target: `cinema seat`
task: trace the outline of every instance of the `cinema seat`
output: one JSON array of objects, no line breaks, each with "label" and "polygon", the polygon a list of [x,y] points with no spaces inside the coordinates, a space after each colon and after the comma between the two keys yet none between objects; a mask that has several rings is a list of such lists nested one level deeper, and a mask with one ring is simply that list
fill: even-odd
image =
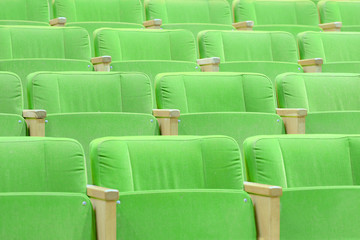
[{"label": "cinema seat", "polygon": [[[101,186],[111,186],[120,192],[120,203],[117,207],[117,239],[232,239],[267,239],[278,239],[278,204],[282,189],[274,186],[255,185],[250,183],[243,183],[242,166],[240,154],[237,143],[231,138],[220,136],[199,137],[189,136],[162,136],[160,137],[111,137],[94,140],[90,145],[94,184]],[[268,202],[265,221],[256,219],[258,226],[256,229],[253,205],[248,194],[244,191],[244,187],[253,193],[252,197],[258,209],[262,208],[258,197]],[[256,190],[263,189],[263,195],[273,195],[269,198],[256,195]],[[262,232],[261,226],[265,226],[267,233]]]},{"label": "cinema seat", "polygon": [[[112,239],[106,237],[115,236],[115,219],[101,210],[101,202],[115,207],[117,202],[113,199],[106,201],[106,197],[118,198],[118,191],[90,186],[86,187],[86,171],[82,146],[77,142],[70,139],[53,138],[4,137],[0,139],[0,173],[1,177],[0,198],[0,209],[2,213],[0,219],[0,239],[27,239],[31,240],[40,239],[96,239],[95,221],[98,227],[97,229],[98,239]],[[95,220],[95,216],[101,216],[102,213],[105,218]],[[102,197],[94,193],[103,193]],[[89,199],[96,195],[97,199]],[[104,232],[104,228],[112,231]],[[96,210],[96,215],[93,210],[93,206]]]},{"label": "cinema seat", "polygon": [[309,32],[305,32],[298,35],[298,40],[301,59],[314,58],[323,58],[322,72],[355,73],[360,73],[360,33],[354,32],[340,32],[342,33],[334,32],[325,33]]},{"label": "cinema seat", "polygon": [[334,23],[330,22],[327,24],[320,24],[318,11],[316,6],[312,1],[294,0],[277,1],[275,0],[266,1],[260,0],[235,0],[233,7],[235,22],[248,21],[253,21],[254,25],[253,30],[266,31],[284,31],[292,33],[295,37],[298,33],[306,31],[315,31],[319,32],[324,31],[340,31],[341,22]]},{"label": "cinema seat", "polygon": [[318,7],[320,15],[320,19],[322,23],[337,22],[342,22],[342,31],[356,32],[360,32],[360,18],[358,14],[360,10],[360,1],[321,1],[318,3]]},{"label": "cinema seat", "polygon": [[280,200],[281,204],[280,217],[280,239],[360,239],[359,227],[360,198],[359,177],[359,152],[360,136],[356,135],[351,136],[339,135],[323,135],[309,134],[304,135],[257,136],[247,139],[244,144],[245,159],[249,180],[258,183],[279,185],[283,187],[283,195]]},{"label": "cinema seat", "polygon": [[199,33],[199,49],[201,58],[220,57],[220,64],[219,66],[220,72],[248,72],[261,73],[267,75],[274,83],[276,75],[286,72],[304,72],[298,62],[298,49],[297,44],[294,38],[290,33],[284,32],[267,32],[245,31],[203,31]]},{"label": "cinema seat", "polygon": [[[89,154],[88,147],[90,142],[96,138],[108,136],[159,135],[159,130],[156,118],[151,115],[152,111],[152,101],[153,96],[151,91],[149,78],[145,75],[141,73],[97,73],[93,72],[89,73],[83,72],[38,72],[28,76],[29,105],[31,109],[42,109],[46,110],[47,114],[45,126],[45,136],[50,137],[66,137],[78,140],[82,145],[85,151],[85,155],[88,159]],[[91,183],[91,170],[89,161],[87,161],[88,178]]]}]

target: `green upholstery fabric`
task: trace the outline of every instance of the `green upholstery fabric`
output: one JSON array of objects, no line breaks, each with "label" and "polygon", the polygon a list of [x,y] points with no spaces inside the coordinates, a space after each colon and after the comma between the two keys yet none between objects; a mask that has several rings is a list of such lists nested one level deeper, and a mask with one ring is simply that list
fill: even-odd
[{"label": "green upholstery fabric", "polygon": [[196,62],[197,58],[196,49],[196,45],[194,37],[189,31],[181,30],[162,30],[114,29],[100,29],[96,31],[95,44],[96,56],[101,56],[108,55],[112,56],[112,63],[113,71],[134,71],[146,73],[150,78],[153,86],[155,77],[158,73],[167,72],[192,71],[201,71]]},{"label": "green upholstery fabric", "polygon": [[0,3],[0,25],[36,25],[49,26],[49,13],[48,0],[2,0]]},{"label": "green upholstery fabric", "polygon": [[167,29],[186,29],[192,32],[196,38],[200,31],[207,30],[233,30],[232,24],[231,9],[228,3],[223,0],[214,0],[210,1],[206,0],[199,0],[195,1],[191,0],[149,0],[145,2],[146,16],[147,20],[158,19],[162,19],[162,28]]},{"label": "green upholstery fabric", "polygon": [[154,191],[130,193],[121,193],[120,198],[121,204],[117,205],[117,239],[172,239],[176,240],[185,239],[256,239],[256,230],[252,203],[248,194],[242,191],[208,190],[183,190],[181,191]]},{"label": "green upholstery fabric", "polygon": [[238,142],[240,149],[242,149],[243,141],[248,137],[260,134],[280,134],[284,133],[284,126],[280,117],[275,114],[276,102],[274,93],[271,81],[263,75],[255,74],[231,73],[170,73],[157,75],[156,84],[156,93],[158,108],[163,109],[180,109],[179,135],[212,135],[216,134],[229,136],[233,138]]},{"label": "green upholstery fabric", "polygon": [[84,194],[74,193],[0,193],[0,211],[3,213],[0,218],[0,239],[27,239],[31,240],[48,239],[57,239],[61,240],[72,239],[96,239],[95,232],[95,228],[93,222],[93,214],[91,202]]},{"label": "green upholstery fabric", "polygon": [[302,72],[301,67],[297,64],[298,56],[298,51],[296,42],[294,38],[291,34],[284,32],[228,31],[204,31],[199,34],[199,49],[201,58],[220,57],[220,71],[228,71],[237,72],[241,71],[261,73],[267,75],[274,82],[275,76],[283,70],[287,72]]},{"label": "green upholstery fabric", "polygon": [[117,189],[121,192],[152,190],[187,189],[242,189],[243,185],[242,167],[240,155],[238,146],[234,140],[230,138],[221,136],[203,137],[185,136],[157,136],[153,137],[113,137],[97,139],[92,142],[90,146],[93,171],[93,180],[96,185]]},{"label": "green upholstery fabric", "polygon": [[254,30],[267,31],[286,31],[291,33],[295,36],[299,33],[305,31],[321,31],[319,24],[319,17],[316,5],[312,1],[296,0],[287,0],[283,1],[267,0],[235,0],[233,8],[235,22],[250,21],[254,21]]},{"label": "green upholstery fabric", "polygon": [[[2,43],[0,47],[0,70],[14,72],[22,79],[22,83],[24,87],[24,99],[27,99],[26,84],[26,76],[30,73],[37,71],[51,70],[54,71],[58,70],[65,71],[91,71],[92,67],[90,63],[90,46],[88,34],[85,30],[78,28],[33,27],[16,26],[6,27],[2,26],[0,29],[0,40]],[[23,105],[27,109],[27,100]]]},{"label": "green upholstery fabric", "polygon": [[308,115],[306,118],[306,133],[348,133],[346,134],[360,133],[360,129],[357,123],[360,116],[360,103],[358,99],[358,93],[360,89],[360,78],[359,74],[341,73],[302,74],[287,73],[280,75],[276,78],[279,103],[279,107],[284,108],[306,108],[308,111]]},{"label": "green upholstery fabric", "polygon": [[[360,53],[360,33],[350,32],[329,32],[323,33],[309,32],[299,33],[298,38],[301,59],[322,58],[324,62],[322,72],[346,72],[359,73]],[[348,65],[344,69],[344,65]]]},{"label": "green upholstery fabric", "polygon": [[84,148],[87,159],[88,181],[91,182],[91,168],[88,156],[89,153],[88,148],[89,144],[93,139],[108,136],[151,135],[159,135],[159,130],[157,120],[151,115],[153,106],[153,97],[149,79],[144,73],[99,73],[93,72],[89,73],[83,72],[39,72],[31,74],[28,78],[29,104],[32,109],[46,109],[48,114],[45,131],[45,135],[51,137],[66,137],[78,140]]}]

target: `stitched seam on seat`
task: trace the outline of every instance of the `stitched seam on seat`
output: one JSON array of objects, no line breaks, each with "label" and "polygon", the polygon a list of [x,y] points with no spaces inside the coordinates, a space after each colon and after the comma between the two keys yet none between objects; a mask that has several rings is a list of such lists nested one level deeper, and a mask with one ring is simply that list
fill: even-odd
[{"label": "stitched seam on seat", "polygon": [[57,112],[62,113],[62,111],[60,99],[60,91],[59,78],[59,74],[57,77],[57,91],[58,105],[59,111]]},{"label": "stitched seam on seat", "polygon": [[288,187],[287,174],[285,165],[284,160],[283,154],[283,150],[281,146],[280,140],[278,137],[277,142],[278,140],[278,144],[280,151],[281,157],[281,161],[283,169],[282,169],[284,173],[285,181],[285,185],[286,189]]},{"label": "stitched seam on seat", "polygon": [[206,175],[206,164],[204,160],[203,151],[203,140],[200,140],[200,147],[201,153],[201,157],[203,168],[203,180],[204,188],[205,188],[209,187],[207,186]]},{"label": "stitched seam on seat", "polygon": [[188,101],[188,100],[186,88],[185,83],[184,75],[180,76],[182,77],[182,79],[184,90],[185,96],[186,102],[185,100],[186,106],[187,113],[191,113],[189,112]]},{"label": "stitched seam on seat", "polygon": [[353,165],[351,155],[350,140],[349,136],[348,138],[347,136],[348,149],[350,164],[352,176],[352,182],[354,186],[356,185],[354,175]]},{"label": "stitched seam on seat", "polygon": [[128,160],[130,169],[131,179],[132,186],[131,186],[133,191],[135,191],[135,185],[133,175],[133,169],[131,160],[129,146],[127,141],[126,146],[127,146]]}]

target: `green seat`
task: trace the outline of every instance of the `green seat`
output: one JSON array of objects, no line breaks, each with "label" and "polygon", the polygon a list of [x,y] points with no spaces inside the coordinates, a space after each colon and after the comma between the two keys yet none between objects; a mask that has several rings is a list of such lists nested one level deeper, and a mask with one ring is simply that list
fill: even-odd
[{"label": "green seat", "polygon": [[292,33],[295,37],[298,33],[306,31],[323,31],[319,26],[319,14],[316,6],[312,1],[296,0],[290,0],[280,1],[272,0],[268,1],[260,0],[235,0],[233,8],[235,22],[250,21],[254,22],[253,30],[266,31],[284,31]]},{"label": "green seat", "polygon": [[2,92],[0,98],[0,136],[26,136],[27,127],[25,121],[22,116],[23,106],[23,95],[22,86],[20,78],[16,75],[12,73],[8,72],[0,72],[0,87]]},{"label": "green seat", "polygon": [[143,28],[144,14],[144,8],[140,0],[89,0],[85,1],[81,0],[57,0],[53,2],[54,14],[55,17],[66,17],[66,26],[72,27],[73,26],[85,28],[88,31],[92,45],[93,54],[94,56],[93,41],[93,34],[96,29],[105,27],[112,28]]},{"label": "green seat", "polygon": [[159,136],[157,137],[135,137],[105,138],[94,140],[91,144],[91,157],[93,168],[93,181],[100,186],[112,186],[120,191],[120,203],[117,207],[117,239],[226,239],[256,239],[256,231],[253,206],[247,193],[243,191],[243,180],[241,159],[237,143],[231,138],[219,136],[205,137],[181,136]]},{"label": "green seat", "polygon": [[0,239],[27,239],[31,240],[44,239],[95,239],[94,213],[90,200],[86,195],[86,172],[82,147],[78,142],[70,139],[15,137],[8,138],[4,137],[0,139],[0,174],[1,178],[0,197],[0,209],[1,213],[0,224]]},{"label": "green seat", "polygon": [[[30,109],[45,109],[47,113],[45,128],[45,136],[54,137],[66,137],[78,140],[82,145],[85,151],[85,155],[88,160],[89,152],[88,148],[89,144],[93,139],[108,136],[155,135],[159,135],[159,130],[157,120],[151,115],[153,98],[149,78],[145,75],[141,73],[103,73],[93,72],[89,73],[83,72],[40,72],[31,74],[28,78],[29,103]],[[87,161],[88,178],[91,183],[91,170],[89,161]]]},{"label": "green seat", "polygon": [[196,38],[199,32],[205,30],[232,30],[236,29],[232,25],[231,9],[228,3],[223,0],[214,0],[210,1],[206,0],[199,0],[195,1],[191,0],[149,0],[145,2],[146,16],[147,20],[162,19],[162,23],[161,27],[164,29],[186,29],[192,32]]},{"label": "green seat", "polygon": [[325,33],[309,32],[305,32],[298,35],[298,40],[301,59],[318,58],[323,58],[322,72],[355,73],[360,73],[360,33],[352,32],[329,32]]},{"label": "green seat", "polygon": [[[4,26],[0,26],[0,38],[2,43],[0,47],[0,71],[7,71],[16,73],[21,78],[24,91],[24,99],[27,99],[26,84],[26,76],[32,72],[41,71],[92,71],[92,66],[90,62],[90,45],[87,32],[84,29],[76,28],[44,27]],[[23,107],[27,108],[27,102],[26,100]]]},{"label": "green seat", "polygon": [[290,33],[284,32],[229,31],[204,31],[199,34],[199,49],[201,58],[220,57],[220,72],[252,72],[266,74],[274,83],[276,75],[286,72],[303,72],[302,68],[297,64],[298,58],[298,50],[296,42],[294,38]]},{"label": "green seat", "polygon": [[49,12],[48,0],[2,0],[0,3],[0,25],[23,25],[44,26],[49,26],[50,17]]},{"label": "green seat", "polygon": [[360,136],[328,135],[309,135],[259,136],[247,139],[244,144],[245,160],[249,179],[254,182],[269,184],[275,184],[283,187],[283,195],[281,199],[280,222],[281,239],[359,239],[360,193],[359,185],[360,181],[359,171],[360,145]]},{"label": "green seat", "polygon": [[280,108],[304,108],[308,110],[308,115],[306,118],[306,133],[325,133],[360,134],[360,128],[358,124],[360,117],[360,103],[359,99],[360,83],[360,74],[340,73],[303,74],[287,73],[277,76],[277,89]]},{"label": "green seat", "polygon": [[284,133],[284,125],[280,117],[275,114],[276,105],[276,99],[271,81],[266,76],[258,74],[236,73],[169,73],[158,75],[156,81],[156,95],[158,108],[163,109],[179,109],[181,114],[179,120],[179,135],[226,135],[235,139],[242,150],[243,141],[248,137],[263,134],[280,134]]},{"label": "green seat", "polygon": [[335,22],[342,22],[341,31],[358,32],[360,31],[360,19],[359,15],[360,7],[360,1],[337,1],[331,0],[333,1],[319,1],[318,6],[320,15],[320,19],[322,23]]},{"label": "green seat", "polygon": [[113,71],[133,71],[146,73],[150,77],[153,87],[155,76],[159,73],[167,72],[200,71],[200,67],[196,63],[197,58],[196,51],[195,40],[191,32],[184,30],[154,30],[120,29],[100,29],[96,31],[95,42],[95,46],[96,56],[104,56],[108,55],[112,57],[112,61],[111,65]]}]

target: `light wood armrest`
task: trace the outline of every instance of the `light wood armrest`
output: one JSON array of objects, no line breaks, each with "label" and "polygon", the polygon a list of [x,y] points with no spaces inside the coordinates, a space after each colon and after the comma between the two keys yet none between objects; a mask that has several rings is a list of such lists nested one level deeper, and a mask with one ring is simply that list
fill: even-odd
[{"label": "light wood armrest", "polygon": [[27,126],[30,136],[35,137],[45,137],[45,125],[46,111],[44,110],[23,110],[23,116],[27,124]]},{"label": "light wood armrest", "polygon": [[253,30],[254,22],[252,21],[244,21],[242,22],[237,22],[232,24],[234,28],[236,28],[238,30]]},{"label": "light wood armrest", "polygon": [[274,186],[262,184],[248,182],[244,182],[245,191],[249,193],[253,203],[255,211],[256,222],[257,228],[257,239],[266,240],[276,240],[280,239],[280,198],[282,195],[282,188],[278,186]]},{"label": "light wood armrest", "polygon": [[199,59],[198,58],[197,63],[201,68],[201,71],[204,72],[219,72],[220,57],[212,57],[210,58]]},{"label": "light wood armrest", "polygon": [[99,57],[95,57],[91,59],[91,63],[93,64],[95,71],[99,71],[110,72],[110,68],[111,60],[112,62],[111,56],[103,56]]},{"label": "light wood armrest", "polygon": [[152,20],[144,21],[143,24],[145,27],[145,28],[150,29],[161,29],[162,21],[161,19],[154,19]]},{"label": "light wood armrest", "polygon": [[119,198],[119,191],[117,190],[91,185],[87,185],[87,195],[90,197],[96,217],[97,239],[100,240],[116,240],[116,205]]},{"label": "light wood armrest", "polygon": [[299,108],[300,109],[281,108],[277,108],[276,110],[277,114],[281,117],[284,123],[287,135],[288,134],[305,134],[305,118],[307,115],[307,109],[303,109]]},{"label": "light wood armrest", "polygon": [[310,59],[298,60],[298,65],[299,63],[302,67],[305,73],[311,73],[318,72],[322,72],[322,68],[323,60],[322,58],[312,58],[314,59]]},{"label": "light wood armrest", "polygon": [[49,20],[51,21],[49,22],[51,26],[53,26],[64,27],[66,23],[66,18],[64,17],[59,17],[57,18]]},{"label": "light wood armrest", "polygon": [[174,109],[153,109],[153,114],[157,119],[160,127],[161,135],[178,135],[178,119],[180,116],[180,110]]},{"label": "light wood armrest", "polygon": [[333,31],[339,32],[341,31],[342,23],[343,22],[333,22],[329,23],[319,24],[319,27],[323,29],[324,32],[335,32]]}]

